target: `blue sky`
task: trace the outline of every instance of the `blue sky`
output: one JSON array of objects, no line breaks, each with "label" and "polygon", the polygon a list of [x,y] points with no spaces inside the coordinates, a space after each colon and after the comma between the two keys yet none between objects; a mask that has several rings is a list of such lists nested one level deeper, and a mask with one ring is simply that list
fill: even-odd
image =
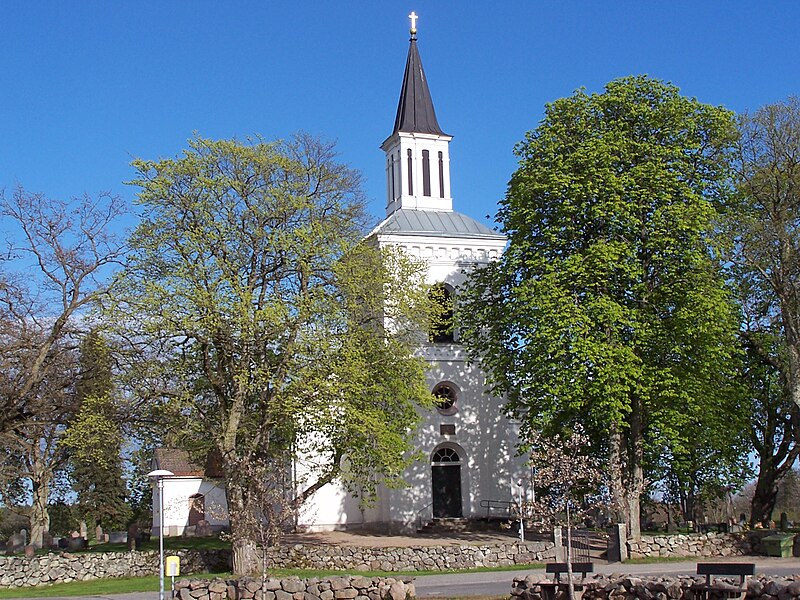
[{"label": "blue sky", "polygon": [[319,1],[57,1],[4,1],[0,5],[0,187],[8,193],[17,185],[58,198],[110,190],[132,200],[137,190],[122,183],[132,177],[131,159],[177,156],[195,131],[206,137],[285,137],[299,129],[337,141],[341,160],[362,172],[375,220],[383,216],[385,203],[384,160],[378,145],[391,133],[408,45],[408,12],[417,11],[420,51],[442,129],[454,136],[450,149],[454,208],[481,220],[494,213],[515,165],[513,145],[542,118],[544,104],[582,88],[597,92],[612,78],[643,73],[675,83],[687,95],[741,112],[800,92],[800,2],[620,1],[569,2]]}]

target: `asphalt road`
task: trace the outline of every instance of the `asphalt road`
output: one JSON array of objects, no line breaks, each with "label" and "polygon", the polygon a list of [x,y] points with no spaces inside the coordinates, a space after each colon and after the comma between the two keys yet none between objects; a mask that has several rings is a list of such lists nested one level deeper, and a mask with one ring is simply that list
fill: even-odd
[{"label": "asphalt road", "polygon": [[[417,577],[415,583],[418,598],[452,597],[500,596],[509,594],[512,580],[516,577],[531,575],[544,578],[545,574],[543,569],[479,573],[430,575]],[[603,561],[595,561],[595,569],[597,573],[626,575],[659,576],[694,575],[696,571],[696,561],[643,564],[624,564],[616,563],[608,564]],[[785,577],[784,576],[795,574],[800,575],[800,559],[774,559],[759,557],[743,557],[736,559],[742,562],[755,562],[757,574]]]},{"label": "asphalt road", "polygon": [[[508,596],[513,578],[531,575],[545,577],[543,569],[473,573],[427,575],[415,577],[415,585],[418,598],[461,598],[493,596]],[[607,564],[601,561],[595,561],[596,573],[627,575],[658,576],[693,575],[696,571],[696,561],[638,564]],[[800,558],[786,559],[758,557],[738,557],[734,560],[742,562],[755,562],[757,574],[782,577],[795,574],[800,575]],[[158,600],[158,591],[151,592],[110,595],[60,597],[49,600]]]}]

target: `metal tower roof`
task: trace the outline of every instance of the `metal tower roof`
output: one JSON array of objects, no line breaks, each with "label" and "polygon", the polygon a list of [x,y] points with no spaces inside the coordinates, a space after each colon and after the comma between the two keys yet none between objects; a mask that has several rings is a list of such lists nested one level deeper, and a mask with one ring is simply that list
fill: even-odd
[{"label": "metal tower roof", "polygon": [[412,33],[396,118],[392,135],[398,132],[436,134],[434,135],[447,135],[441,130],[436,117],[432,100],[417,47],[415,29]]}]

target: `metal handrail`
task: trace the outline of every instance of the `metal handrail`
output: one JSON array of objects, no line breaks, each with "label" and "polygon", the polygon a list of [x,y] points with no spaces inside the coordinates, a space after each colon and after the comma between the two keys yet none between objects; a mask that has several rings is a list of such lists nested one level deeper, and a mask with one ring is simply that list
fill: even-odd
[{"label": "metal handrail", "polygon": [[433,503],[432,501],[421,509],[417,511],[416,516],[417,526],[417,530],[422,529],[423,525],[423,514],[430,509],[431,519],[433,514],[432,507]]},{"label": "metal handrail", "polygon": [[487,508],[486,513],[487,519],[490,515],[490,511],[493,509],[504,509],[506,512],[506,516],[510,516],[512,513],[512,508],[516,507],[515,503],[510,501],[490,500],[480,500],[480,508]]}]

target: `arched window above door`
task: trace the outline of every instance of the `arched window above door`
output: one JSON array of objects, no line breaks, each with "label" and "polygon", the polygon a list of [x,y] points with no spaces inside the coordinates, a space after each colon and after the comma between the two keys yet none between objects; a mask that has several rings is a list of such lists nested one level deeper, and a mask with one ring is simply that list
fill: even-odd
[{"label": "arched window above door", "polygon": [[434,452],[431,459],[431,464],[440,464],[444,463],[451,464],[460,464],[461,460],[455,449],[448,447],[441,447]]}]

